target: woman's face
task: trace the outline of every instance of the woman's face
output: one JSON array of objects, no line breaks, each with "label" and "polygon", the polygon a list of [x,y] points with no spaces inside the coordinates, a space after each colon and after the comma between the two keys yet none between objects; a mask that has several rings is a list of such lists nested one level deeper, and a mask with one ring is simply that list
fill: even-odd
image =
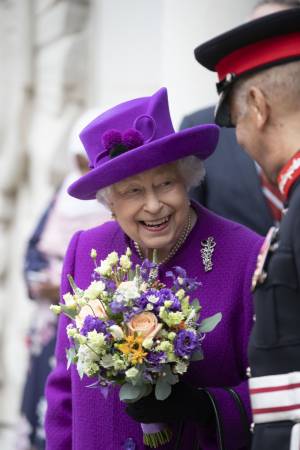
[{"label": "woman's face", "polygon": [[144,250],[157,248],[168,251],[173,247],[180,236],[186,224],[189,208],[189,200],[187,194],[186,188],[175,164],[168,164],[144,172],[126,179],[113,185],[109,196],[109,200],[112,211],[115,215],[116,219],[123,230],[130,238],[138,243]]}]

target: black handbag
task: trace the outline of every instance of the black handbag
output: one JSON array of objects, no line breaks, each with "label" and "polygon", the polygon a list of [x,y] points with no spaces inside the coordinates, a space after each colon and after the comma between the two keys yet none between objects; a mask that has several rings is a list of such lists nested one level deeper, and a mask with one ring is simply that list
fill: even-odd
[{"label": "black handbag", "polygon": [[[248,422],[247,414],[241,398],[233,388],[224,388],[232,397],[240,413],[241,420],[244,431],[246,438],[246,445],[245,450],[251,449],[251,441],[252,437]],[[216,433],[218,445],[218,450],[231,450],[225,447],[223,427],[221,417],[218,408],[217,403],[212,393],[208,389],[202,388],[206,393],[210,399],[212,404],[215,416],[216,424]],[[184,428],[184,421],[181,421],[178,425],[175,443],[174,450],[187,450],[182,447],[182,440]],[[193,449],[188,450],[201,450],[200,443],[196,441]]]}]

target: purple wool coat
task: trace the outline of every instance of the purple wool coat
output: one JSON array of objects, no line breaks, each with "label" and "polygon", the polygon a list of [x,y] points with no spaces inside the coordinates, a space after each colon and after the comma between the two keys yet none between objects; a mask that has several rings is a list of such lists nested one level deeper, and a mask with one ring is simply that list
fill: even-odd
[{"label": "purple wool coat", "polygon": [[[247,345],[253,319],[252,300],[250,290],[251,280],[262,239],[253,232],[239,224],[223,219],[199,205],[193,204],[199,218],[184,245],[170,261],[160,267],[160,280],[169,286],[171,280],[163,275],[174,266],[180,266],[186,269],[189,276],[197,278],[202,284],[195,293],[202,306],[201,318],[222,312],[223,317],[217,328],[206,336],[203,342],[204,360],[192,363],[189,371],[185,376],[186,380],[196,386],[208,386],[216,398],[224,426],[226,446],[228,450],[242,449],[245,445],[245,437],[242,423],[237,406],[229,395],[222,387],[234,387],[242,398],[251,421],[246,372],[247,365]],[[69,321],[66,317],[61,317],[58,332],[56,354],[57,364],[49,377],[46,391],[48,406],[46,421],[47,450],[140,450],[148,448],[142,444],[142,433],[140,425],[127,416],[124,410],[126,405],[120,402],[117,388],[112,388],[106,400],[98,390],[85,387],[92,382],[87,378],[80,379],[74,366],[67,371],[65,349],[69,347],[65,329]],[[109,222],[96,228],[76,233],[71,241],[64,263],[62,283],[62,294],[71,290],[66,275],[72,274],[78,286],[85,288],[90,284],[93,262],[89,255],[92,248],[96,249],[100,259],[105,258],[108,253],[114,250],[122,254],[130,242],[116,222]],[[217,445],[214,431],[210,429],[200,429],[195,423],[186,423],[184,431],[182,449],[191,450],[198,438],[203,450],[217,450]],[[210,236],[214,237],[216,244],[213,256],[213,269],[205,273],[200,251],[202,241]],[[159,448],[165,450],[174,448],[174,442]],[[133,263],[141,262],[133,249]]]}]

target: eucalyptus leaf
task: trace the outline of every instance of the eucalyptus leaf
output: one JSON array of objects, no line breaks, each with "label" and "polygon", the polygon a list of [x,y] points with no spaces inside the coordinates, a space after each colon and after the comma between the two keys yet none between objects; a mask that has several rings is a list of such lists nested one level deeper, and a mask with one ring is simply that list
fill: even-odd
[{"label": "eucalyptus leaf", "polygon": [[121,401],[127,402],[134,401],[138,400],[140,398],[141,394],[143,391],[143,386],[134,386],[130,383],[127,383],[123,384],[120,390],[119,396]]},{"label": "eucalyptus leaf", "polygon": [[67,368],[68,370],[70,366],[74,361],[74,359],[76,355],[76,351],[74,347],[70,347],[70,348],[66,350],[67,362]]},{"label": "eucalyptus leaf", "polygon": [[200,324],[198,328],[198,331],[205,333],[212,331],[218,324],[221,320],[222,318],[222,314],[220,313],[216,313],[216,314],[203,320]]},{"label": "eucalyptus leaf", "polygon": [[165,379],[165,377],[159,377],[155,386],[155,396],[157,400],[165,400],[171,393],[171,386]]},{"label": "eucalyptus leaf", "polygon": [[194,351],[191,356],[191,361],[199,361],[203,359],[204,358],[203,351],[200,349],[198,349]]},{"label": "eucalyptus leaf", "polygon": [[174,374],[171,369],[169,365],[164,365],[163,372],[165,374],[163,377],[163,378],[168,384],[173,385],[177,383],[178,381],[178,375]]}]

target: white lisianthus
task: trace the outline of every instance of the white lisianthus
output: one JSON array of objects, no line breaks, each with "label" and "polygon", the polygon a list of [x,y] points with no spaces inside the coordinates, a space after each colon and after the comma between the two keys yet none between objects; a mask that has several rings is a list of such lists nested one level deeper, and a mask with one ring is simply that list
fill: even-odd
[{"label": "white lisianthus", "polygon": [[119,260],[118,253],[115,251],[112,252],[107,256],[105,261],[111,266],[113,266],[117,264]]},{"label": "white lisianthus", "polygon": [[84,294],[84,296],[92,300],[97,298],[105,289],[105,284],[101,281],[93,281],[85,291]]},{"label": "white lisianthus", "polygon": [[130,258],[132,254],[132,252],[130,248],[128,247],[127,246],[126,252],[126,256]]},{"label": "white lisianthus", "polygon": [[80,345],[77,354],[78,358],[77,365],[77,369],[79,374],[81,378],[85,374],[89,376],[93,376],[97,373],[99,369],[96,363],[98,356],[85,345]]},{"label": "white lisianthus", "polygon": [[129,369],[125,372],[125,374],[128,379],[132,379],[136,377],[138,375],[139,371],[134,367],[133,367]]},{"label": "white lisianthus", "polygon": [[117,289],[116,292],[117,295],[120,294],[124,297],[124,299],[128,301],[129,300],[138,298],[140,294],[137,286],[134,280],[132,281],[125,281],[121,283],[120,284]]},{"label": "white lisianthus", "polygon": [[112,355],[108,354],[105,354],[100,361],[100,365],[105,368],[109,368],[114,366],[113,358]]},{"label": "white lisianthus", "polygon": [[96,329],[92,331],[88,332],[87,336],[88,340],[88,344],[93,348],[94,352],[99,353],[104,351],[106,344],[105,335],[102,333],[97,333]]},{"label": "white lisianthus", "polygon": [[179,374],[181,375],[185,373],[187,371],[188,367],[188,363],[182,361],[178,361],[175,365],[174,370],[174,372]]},{"label": "white lisianthus", "polygon": [[122,255],[120,258],[120,265],[124,270],[128,271],[131,267],[132,264],[128,256],[126,255]]},{"label": "white lisianthus", "polygon": [[174,348],[173,344],[171,342],[164,340],[156,347],[156,350],[166,352],[166,353],[173,352]]},{"label": "white lisianthus", "polygon": [[114,338],[114,339],[118,341],[123,339],[124,337],[124,333],[121,327],[117,325],[113,325],[109,327],[109,330]]},{"label": "white lisianthus", "polygon": [[99,267],[95,268],[95,272],[99,273],[100,275],[105,276],[107,277],[111,275],[112,271],[111,265],[105,260],[103,262],[102,260]]},{"label": "white lisianthus", "polygon": [[118,353],[115,353],[112,358],[113,358],[113,366],[116,371],[118,371],[125,370],[127,366],[126,362],[122,359]]},{"label": "white lisianthus", "polygon": [[145,338],[142,343],[142,345],[145,349],[150,350],[152,348],[153,344],[153,339],[151,338]]},{"label": "white lisianthus", "polygon": [[90,254],[91,258],[95,259],[97,256],[97,252],[94,248],[92,249],[91,250]]}]

